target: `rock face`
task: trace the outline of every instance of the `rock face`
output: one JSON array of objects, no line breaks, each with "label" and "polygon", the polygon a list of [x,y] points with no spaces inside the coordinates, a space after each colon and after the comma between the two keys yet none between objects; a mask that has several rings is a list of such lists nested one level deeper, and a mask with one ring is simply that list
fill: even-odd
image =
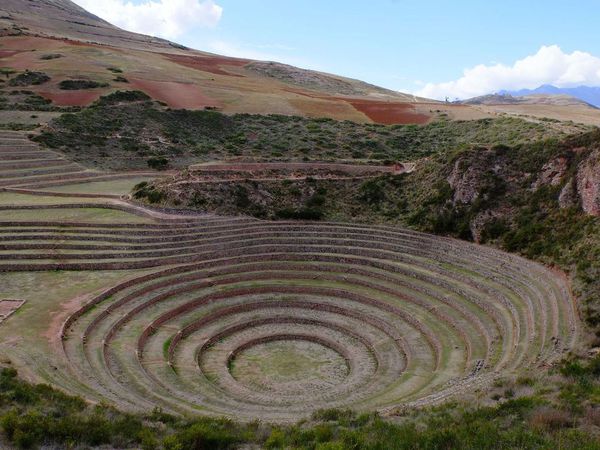
[{"label": "rock face", "polygon": [[536,189],[542,185],[558,186],[561,182],[563,177],[568,169],[569,163],[568,159],[564,156],[560,156],[546,163],[542,168],[539,177],[531,188]]},{"label": "rock face", "polygon": [[595,150],[588,158],[581,163],[578,169],[576,179],[577,192],[581,201],[582,209],[588,214],[596,216],[600,216],[600,150]]},{"label": "rock face", "polygon": [[560,208],[567,208],[575,206],[577,203],[578,198],[577,194],[577,190],[573,179],[569,179],[561,191],[560,195],[558,200]]},{"label": "rock face", "polygon": [[465,168],[465,161],[459,158],[455,163],[452,171],[448,177],[447,180],[454,192],[453,197],[453,204],[471,204],[479,195],[479,190],[478,192],[480,171],[476,169],[474,165],[471,165]]}]

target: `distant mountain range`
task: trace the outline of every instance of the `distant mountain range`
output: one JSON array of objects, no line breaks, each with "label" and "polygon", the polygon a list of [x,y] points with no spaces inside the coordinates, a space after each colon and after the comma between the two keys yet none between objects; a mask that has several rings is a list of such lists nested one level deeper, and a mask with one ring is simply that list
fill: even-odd
[{"label": "distant mountain range", "polygon": [[513,91],[507,90],[500,91],[498,94],[503,95],[509,94],[515,97],[529,96],[534,94],[557,95],[566,95],[577,98],[599,108],[600,108],[600,87],[594,87],[582,86],[571,88],[559,88],[552,85],[543,85],[535,89],[525,89]]},{"label": "distant mountain range", "polygon": [[598,110],[599,108],[585,101],[570,95],[562,94],[531,94],[519,96],[513,95],[507,92],[503,93],[492,94],[471,98],[463,101],[460,103],[470,105],[484,105],[488,106],[509,105],[513,106],[518,105],[560,106],[563,107],[583,107]]}]

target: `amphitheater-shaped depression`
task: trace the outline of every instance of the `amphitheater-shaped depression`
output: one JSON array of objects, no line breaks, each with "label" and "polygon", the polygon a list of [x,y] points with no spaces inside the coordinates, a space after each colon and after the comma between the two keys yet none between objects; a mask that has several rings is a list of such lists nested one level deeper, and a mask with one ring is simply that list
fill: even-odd
[{"label": "amphitheater-shaped depression", "polygon": [[[386,411],[402,404],[428,404],[480,385],[524,367],[543,367],[553,362],[575,343],[579,331],[576,310],[565,279],[535,262],[480,246],[391,227],[328,223],[267,222],[246,218],[213,217],[170,220],[153,219],[151,223],[85,223],[21,222],[18,228],[6,221],[0,228],[5,238],[26,239],[39,253],[13,251],[2,270],[86,270],[151,268],[151,273],[134,277],[97,295],[68,318],[61,329],[61,342],[76,390],[89,397],[140,410],[157,406],[170,411],[234,416],[242,419],[290,420],[302,417],[314,409],[336,407]],[[52,258],[41,255],[46,248],[53,248]]]},{"label": "amphitheater-shaped depression", "polygon": [[[361,410],[390,410],[401,404],[429,404],[523,368],[548,366],[574,345],[579,332],[576,308],[564,277],[536,263],[488,248],[392,227],[331,223],[268,222],[245,217],[185,216],[158,213],[118,201],[107,203],[72,203],[68,200],[54,204],[0,206],[5,221],[0,222],[0,271],[112,271],[141,269],[145,272],[100,293],[69,316],[61,328],[60,343],[69,373],[61,374],[57,384],[92,399],[109,401],[128,409],[145,410],[157,406],[170,411],[234,416],[243,419],[292,420],[319,408],[349,407]],[[86,212],[82,217],[112,217],[111,222],[53,220],[68,211],[75,218],[77,210]]]}]

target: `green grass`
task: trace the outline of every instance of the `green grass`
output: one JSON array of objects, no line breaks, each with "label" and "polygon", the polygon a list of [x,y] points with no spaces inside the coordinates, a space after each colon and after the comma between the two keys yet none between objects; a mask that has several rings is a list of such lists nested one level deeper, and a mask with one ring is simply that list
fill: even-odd
[{"label": "green grass", "polygon": [[9,221],[85,221],[95,223],[152,223],[152,219],[138,216],[129,213],[116,210],[97,208],[63,208],[65,209],[23,210],[2,211],[2,220]]},{"label": "green grass", "polygon": [[106,181],[102,181],[65,185],[43,189],[46,191],[53,192],[67,193],[118,194],[122,195],[127,194],[139,183],[150,180],[150,177],[138,177],[132,176],[131,178]]},{"label": "green grass", "polygon": [[394,422],[384,420],[376,414],[359,414],[344,410],[319,410],[308,420],[292,425],[278,426],[256,422],[241,424],[222,419],[202,418],[192,419],[175,417],[158,410],[141,415],[123,413],[103,405],[91,406],[78,397],[69,396],[44,385],[32,385],[20,380],[13,369],[5,369],[0,372],[0,428],[5,439],[18,448],[36,448],[42,444],[69,447],[82,446],[93,447],[103,445],[126,449],[134,448],[175,450],[190,449],[231,449],[246,446],[273,449],[291,448],[312,450],[339,449],[373,450],[378,449],[438,449],[497,450],[518,448],[523,450],[556,449],[558,444],[561,449],[595,450],[600,448],[600,441],[574,428],[571,420],[560,420],[560,410],[532,396],[509,400],[497,407],[465,408],[454,404],[424,411],[407,411]]},{"label": "green grass", "polygon": [[106,202],[101,199],[87,198],[83,199],[76,197],[63,197],[47,196],[23,194],[8,192],[0,192],[0,205],[38,205],[61,204],[86,203],[101,203]]},{"label": "green grass", "polygon": [[345,364],[343,359],[338,355],[332,357],[332,351],[314,343],[280,342],[270,342],[246,350],[235,358],[230,371],[236,379],[260,385],[265,382],[280,381],[305,381],[311,378],[323,378],[320,372],[335,367],[340,367]]}]

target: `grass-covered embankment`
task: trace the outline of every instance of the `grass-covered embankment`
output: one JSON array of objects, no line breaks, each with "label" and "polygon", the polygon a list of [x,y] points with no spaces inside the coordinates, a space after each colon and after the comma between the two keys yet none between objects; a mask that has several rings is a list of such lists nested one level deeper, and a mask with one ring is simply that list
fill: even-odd
[{"label": "grass-covered embankment", "polygon": [[590,450],[600,448],[600,441],[589,432],[600,425],[600,414],[597,409],[580,402],[581,396],[599,395],[600,358],[585,366],[575,363],[561,366],[562,376],[570,381],[560,390],[558,404],[553,405],[535,396],[510,399],[495,407],[465,408],[452,404],[424,411],[408,411],[395,421],[384,420],[375,414],[358,414],[347,411],[331,410],[319,411],[309,419],[294,425],[278,426],[258,423],[240,424],[224,419],[201,418],[191,419],[174,417],[157,410],[144,415],[127,414],[104,405],[89,405],[79,398],[66,395],[45,385],[32,385],[20,380],[12,368],[0,371],[0,425],[5,447],[38,448],[43,445],[61,448],[81,448],[103,446],[128,449],[141,448],[145,450],[160,449],[170,450],[256,448],[281,449],[285,448],[306,449],[474,449],[573,449]]}]

